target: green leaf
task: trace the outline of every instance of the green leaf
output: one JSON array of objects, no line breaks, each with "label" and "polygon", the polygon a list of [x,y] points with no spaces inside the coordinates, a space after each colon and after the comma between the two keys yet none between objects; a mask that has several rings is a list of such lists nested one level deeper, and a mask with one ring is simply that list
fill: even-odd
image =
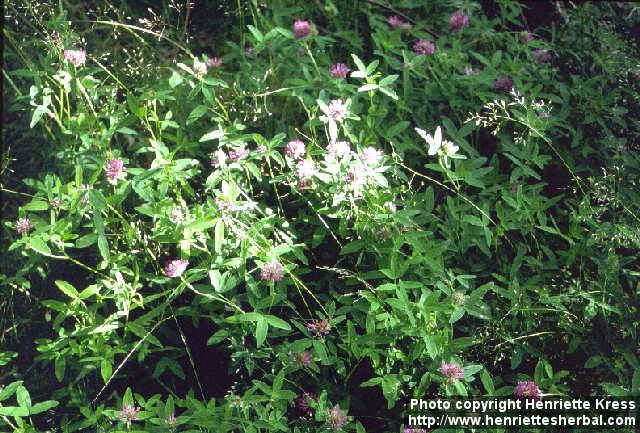
[{"label": "green leaf", "polygon": [[49,255],[51,254],[51,251],[47,244],[42,238],[38,237],[37,238],[33,238],[29,240],[31,248],[38,252],[42,254]]},{"label": "green leaf", "polygon": [[106,359],[102,359],[100,366],[100,370],[101,376],[105,384],[106,384],[112,374],[112,364]]},{"label": "green leaf", "polygon": [[224,242],[225,227],[223,219],[219,218],[215,226],[214,249],[216,253],[220,253],[222,249],[222,246]]},{"label": "green leaf", "polygon": [[55,359],[54,366],[54,370],[57,381],[61,383],[64,378],[64,374],[66,366],[66,359],[63,353],[62,355],[56,357]]},{"label": "green leaf", "polygon": [[169,79],[169,84],[171,88],[174,88],[181,84],[183,80],[182,76],[176,71],[172,71],[172,75]]},{"label": "green leaf", "polygon": [[95,233],[89,233],[77,239],[75,243],[76,248],[82,249],[92,245],[97,242],[98,235]]},{"label": "green leaf", "polygon": [[224,135],[224,131],[220,129],[216,129],[205,134],[200,138],[199,142],[202,142],[214,140],[222,138]]},{"label": "green leaf", "polygon": [[29,393],[25,387],[23,386],[19,386],[16,390],[16,398],[19,406],[23,408],[30,409],[32,405],[31,399]]},{"label": "green leaf", "polygon": [[493,395],[495,391],[495,389],[492,378],[486,369],[483,369],[480,375],[480,379],[488,395]]},{"label": "green leaf", "polygon": [[266,338],[268,329],[268,325],[267,321],[264,317],[260,317],[257,321],[256,326],[256,337],[257,347],[261,347],[264,342]]},{"label": "green leaf", "polygon": [[269,324],[274,327],[277,328],[289,331],[292,329],[290,325],[285,321],[275,316],[271,315],[266,315],[264,316]]},{"label": "green leaf", "polygon": [[369,91],[376,90],[380,87],[376,84],[367,84],[358,88],[358,92],[364,92]]},{"label": "green leaf", "polygon": [[105,198],[99,190],[95,189],[91,189],[88,193],[90,203],[95,209],[97,213],[107,208],[107,203]]},{"label": "green leaf", "polygon": [[106,236],[102,235],[101,234],[98,238],[98,247],[100,254],[103,259],[103,260],[108,261],[110,257],[110,254],[108,242]]},{"label": "green leaf", "polygon": [[58,288],[66,295],[70,297],[75,299],[79,299],[79,295],[76,289],[69,283],[65,281],[60,280],[56,280],[55,283]]},{"label": "green leaf", "polygon": [[24,210],[29,211],[43,211],[48,209],[49,208],[49,204],[43,200],[35,199],[29,203],[24,206],[23,207]]},{"label": "green leaf", "polygon": [[59,403],[57,401],[49,400],[47,401],[37,403],[32,407],[30,411],[30,415],[35,415],[46,411],[54,407],[58,406]]},{"label": "green leaf", "polygon": [[197,107],[192,110],[188,117],[186,121],[186,125],[190,125],[196,121],[205,114],[208,110],[207,106],[202,105],[198,105]]}]

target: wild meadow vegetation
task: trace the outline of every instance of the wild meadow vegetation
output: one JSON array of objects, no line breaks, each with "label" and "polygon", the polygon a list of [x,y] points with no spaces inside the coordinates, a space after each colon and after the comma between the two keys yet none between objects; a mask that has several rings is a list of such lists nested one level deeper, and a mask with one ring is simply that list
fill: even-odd
[{"label": "wild meadow vegetation", "polygon": [[640,10],[637,4],[442,0],[222,1],[175,0],[118,2],[6,0],[3,13],[2,264],[0,275],[0,430],[22,432],[421,432],[407,427],[405,413],[408,399],[441,396],[628,396],[640,394],[640,55]]}]

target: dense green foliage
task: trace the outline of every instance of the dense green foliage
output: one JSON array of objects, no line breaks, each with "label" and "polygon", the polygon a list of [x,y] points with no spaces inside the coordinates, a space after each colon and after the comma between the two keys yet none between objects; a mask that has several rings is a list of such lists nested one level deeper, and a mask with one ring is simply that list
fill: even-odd
[{"label": "dense green foliage", "polygon": [[640,61],[631,30],[640,27],[640,12],[634,4],[601,3],[524,5],[514,2],[429,1],[293,2],[121,2],[44,2],[8,0],[4,5],[2,204],[2,271],[0,278],[0,426],[18,431],[203,431],[386,432],[402,430],[407,399],[429,396],[512,396],[519,381],[531,381],[545,395],[637,395],[640,391],[640,186]]}]

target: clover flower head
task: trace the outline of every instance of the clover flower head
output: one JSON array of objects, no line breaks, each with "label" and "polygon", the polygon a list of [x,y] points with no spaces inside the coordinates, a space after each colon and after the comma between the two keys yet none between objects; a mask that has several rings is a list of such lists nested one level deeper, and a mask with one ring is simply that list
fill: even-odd
[{"label": "clover flower head", "polygon": [[300,159],[305,155],[306,149],[304,142],[298,139],[288,142],[285,146],[285,155],[290,158],[295,159]]},{"label": "clover flower head", "polygon": [[86,53],[84,49],[75,50],[67,49],[64,52],[64,60],[72,63],[76,67],[83,66],[86,62]]},{"label": "clover flower head", "polygon": [[432,42],[425,39],[420,39],[414,44],[413,49],[415,53],[422,55],[433,55],[435,51],[435,43]]},{"label": "clover flower head", "polygon": [[366,164],[375,166],[378,165],[382,157],[382,151],[376,149],[370,146],[363,149],[360,157],[362,161]]},{"label": "clover flower head", "polygon": [[311,365],[312,361],[312,354],[310,351],[306,350],[305,351],[293,353],[291,357],[292,362],[299,367],[307,367]]},{"label": "clover flower head", "polygon": [[311,179],[316,172],[316,166],[314,161],[309,159],[299,160],[296,167],[298,179]]},{"label": "clover flower head", "polygon": [[297,38],[302,38],[310,35],[312,30],[310,22],[305,20],[299,20],[299,19],[294,22],[293,27],[294,36]]},{"label": "clover flower head", "polygon": [[409,31],[411,30],[413,26],[409,23],[404,22],[401,18],[395,15],[394,15],[387,17],[387,22],[392,29],[396,30],[400,29],[401,30],[405,30]]},{"label": "clover flower head", "polygon": [[552,56],[548,50],[540,49],[534,49],[531,53],[533,59],[542,64],[544,64],[548,63],[552,60]]},{"label": "clover flower head", "polygon": [[168,429],[172,431],[176,428],[177,424],[177,420],[175,416],[175,414],[170,414],[165,420],[165,425]]},{"label": "clover flower head", "polygon": [[513,88],[514,82],[514,81],[511,77],[507,76],[503,76],[498,78],[495,83],[494,88],[499,91],[503,91],[508,92]]},{"label": "clover flower head", "polygon": [[113,185],[117,184],[118,179],[123,178],[125,169],[123,161],[116,158],[112,158],[105,163],[105,169],[108,182]]},{"label": "clover flower head", "polygon": [[177,207],[176,207],[174,208],[173,208],[169,216],[170,221],[174,223],[174,224],[178,224],[182,222],[186,217],[185,213],[183,212],[181,208]]},{"label": "clover flower head", "polygon": [[448,378],[449,380],[454,381],[464,378],[464,373],[462,368],[458,365],[454,363],[443,363],[440,369],[440,373]]},{"label": "clover flower head", "polygon": [[384,209],[388,211],[390,213],[396,213],[397,209],[397,208],[396,204],[392,201],[388,201],[383,205]]},{"label": "clover flower head", "polygon": [[249,150],[245,148],[245,145],[243,145],[238,148],[229,150],[228,155],[229,155],[229,159],[233,162],[237,162],[240,160],[247,158],[249,154]]},{"label": "clover flower head", "polygon": [[51,201],[50,203],[53,209],[58,209],[61,207],[62,203],[60,197],[54,197]]},{"label": "clover flower head", "polygon": [[519,39],[521,43],[525,44],[535,39],[534,35],[531,34],[531,33],[524,31],[525,32],[521,32],[519,36]]},{"label": "clover flower head", "polygon": [[346,156],[350,153],[350,144],[346,141],[332,141],[327,145],[326,150],[328,159],[332,160],[336,159],[340,160]]},{"label": "clover flower head", "polygon": [[263,154],[267,152],[267,148],[266,145],[258,145],[255,150],[255,152],[259,154]]},{"label": "clover flower head", "polygon": [[342,63],[336,63],[330,67],[330,73],[333,77],[338,78],[345,79],[350,71],[350,69],[346,64]]},{"label": "clover flower head", "polygon": [[218,68],[222,66],[223,62],[219,57],[215,56],[213,57],[208,57],[206,61],[206,65],[211,68]]},{"label": "clover flower head", "polygon": [[335,99],[329,102],[328,109],[328,117],[332,120],[338,123],[343,122],[346,118],[348,114],[348,108],[345,102],[340,99]]},{"label": "clover flower head", "polygon": [[455,305],[462,305],[466,302],[466,297],[464,293],[459,291],[456,291],[452,293],[452,300]]},{"label": "clover flower head", "polygon": [[316,337],[318,337],[329,334],[331,327],[327,319],[320,320],[314,320],[307,324],[307,330],[311,333]]},{"label": "clover flower head", "polygon": [[328,419],[327,421],[331,430],[335,431],[339,430],[347,423],[347,419],[346,412],[341,409],[336,405],[329,411]]},{"label": "clover flower head", "polygon": [[173,278],[181,276],[189,265],[189,261],[182,259],[172,260],[167,262],[164,267],[164,271],[167,277]]},{"label": "clover flower head", "polygon": [[118,414],[118,419],[129,428],[130,428],[132,422],[138,419],[138,414],[141,409],[130,404],[124,404],[122,410]]},{"label": "clover flower head", "polygon": [[451,31],[456,31],[460,29],[469,25],[469,16],[465,14],[465,13],[461,11],[457,11],[451,15],[450,20],[450,27]]},{"label": "clover flower head", "polygon": [[201,78],[205,75],[207,74],[208,68],[207,64],[198,60],[199,59],[194,59],[194,64],[193,69],[196,76],[196,77]]},{"label": "clover flower head", "polygon": [[541,396],[540,390],[537,386],[534,381],[519,381],[514,391],[515,396],[522,399],[526,399],[539,400]]},{"label": "clover flower head", "polygon": [[279,262],[275,260],[264,264],[261,272],[261,276],[263,280],[278,282],[282,280],[283,276],[282,271],[283,271],[283,267]]},{"label": "clover flower head", "polygon": [[297,399],[296,404],[297,408],[303,413],[308,416],[313,416],[313,408],[309,404],[309,399],[316,401],[319,399],[316,394],[312,392],[305,392]]},{"label": "clover flower head", "polygon": [[19,235],[20,234],[25,234],[32,230],[34,227],[33,223],[27,218],[21,218],[16,221],[16,229]]}]

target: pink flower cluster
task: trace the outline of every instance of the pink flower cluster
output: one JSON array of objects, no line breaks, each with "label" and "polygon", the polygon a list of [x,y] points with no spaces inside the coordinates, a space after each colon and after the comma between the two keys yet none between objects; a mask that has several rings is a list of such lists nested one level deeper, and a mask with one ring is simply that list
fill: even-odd
[{"label": "pink flower cluster", "polygon": [[533,381],[519,381],[514,391],[514,395],[519,398],[526,399],[539,400],[541,396],[541,391]]},{"label": "pink flower cluster", "polygon": [[218,68],[222,66],[223,65],[223,61],[218,57],[214,56],[215,57],[208,57],[206,61],[206,65],[211,68]]},{"label": "pink flower cluster", "polygon": [[415,53],[422,55],[433,55],[435,51],[435,43],[432,42],[425,39],[420,39],[414,44],[413,49]]},{"label": "pink flower cluster", "polygon": [[118,179],[122,178],[124,175],[124,164],[122,160],[115,158],[113,158],[105,163],[105,169],[108,182],[113,185],[117,184]]},{"label": "pink flower cluster", "polygon": [[23,234],[27,233],[33,229],[34,227],[33,223],[27,218],[21,218],[16,221],[16,229],[18,233],[19,234]]},{"label": "pink flower cluster", "polygon": [[249,150],[245,148],[244,144],[238,148],[229,150],[228,154],[229,158],[232,162],[237,162],[240,160],[247,158],[249,154]]},{"label": "pink flower cluster", "polygon": [[336,431],[342,428],[346,424],[348,419],[346,415],[346,412],[341,409],[336,405],[329,412],[328,420],[327,421],[331,430]]},{"label": "pink flower cluster", "polygon": [[329,160],[340,160],[346,156],[350,153],[350,144],[346,141],[338,141],[334,142],[330,142],[326,147],[326,155]]},{"label": "pink flower cluster", "polygon": [[343,122],[346,118],[348,114],[348,109],[346,103],[340,99],[335,99],[329,102],[328,109],[328,117],[332,120],[338,123]]},{"label": "pink flower cluster", "polygon": [[410,31],[412,29],[412,25],[409,23],[404,22],[401,18],[395,15],[387,17],[387,22],[392,29],[395,30],[399,30],[397,29]]},{"label": "pink flower cluster", "polygon": [[286,156],[293,159],[300,159],[305,155],[306,149],[304,142],[298,139],[289,142],[285,145],[285,149],[284,151]]},{"label": "pink flower cluster", "polygon": [[307,324],[307,330],[311,333],[316,337],[323,336],[329,334],[331,328],[328,319],[324,319],[322,320],[315,320]]},{"label": "pink flower cluster", "polygon": [[261,272],[261,276],[263,280],[278,282],[282,280],[283,276],[282,271],[283,271],[283,267],[279,262],[275,260],[264,264]]},{"label": "pink flower cluster", "polygon": [[469,25],[469,18],[466,14],[461,11],[458,11],[451,15],[450,20],[450,27],[451,31],[456,31],[460,29]]},{"label": "pink flower cluster", "polygon": [[350,71],[350,69],[346,64],[342,63],[336,63],[330,67],[330,73],[333,77],[338,78],[345,79]]},{"label": "pink flower cluster", "polygon": [[138,420],[138,414],[141,409],[130,404],[124,404],[122,410],[118,414],[118,419],[129,428],[130,428],[132,421]]},{"label": "pink flower cluster", "polygon": [[378,165],[382,157],[382,152],[370,146],[363,149],[360,157],[363,163],[370,165]]},{"label": "pink flower cluster", "polygon": [[66,49],[64,52],[64,60],[71,62],[74,66],[78,67],[84,65],[86,61],[86,53],[83,49],[75,50]]},{"label": "pink flower cluster", "polygon": [[531,53],[533,59],[542,64],[544,64],[549,63],[552,59],[552,57],[548,50],[540,49],[534,49]]},{"label": "pink flower cluster", "polygon": [[309,159],[305,159],[298,161],[296,168],[299,180],[309,180],[313,177],[316,172],[316,166],[314,161]]},{"label": "pink flower cluster", "polygon": [[312,353],[309,351],[305,350],[305,351],[293,353],[291,356],[291,359],[294,364],[299,367],[307,367],[311,365],[312,361]]},{"label": "pink flower cluster", "polygon": [[313,408],[310,407],[309,403],[309,399],[314,401],[318,401],[318,398],[316,394],[312,392],[306,392],[300,396],[297,400],[296,404],[298,409],[306,415],[310,417],[313,416]]},{"label": "pink flower cluster", "polygon": [[189,265],[189,261],[182,259],[175,259],[177,260],[172,260],[166,263],[164,267],[164,272],[168,277],[173,278],[181,276]]},{"label": "pink flower cluster", "polygon": [[459,379],[464,379],[464,372],[462,368],[458,365],[454,363],[443,363],[440,369],[441,374],[445,376],[453,382]]},{"label": "pink flower cluster", "polygon": [[297,38],[301,38],[306,37],[310,35],[312,30],[310,22],[305,20],[299,20],[299,19],[294,22],[293,27],[294,36]]},{"label": "pink flower cluster", "polygon": [[507,76],[504,76],[497,79],[494,86],[496,90],[507,92],[511,91],[513,87],[514,83],[514,81],[511,77]]}]

